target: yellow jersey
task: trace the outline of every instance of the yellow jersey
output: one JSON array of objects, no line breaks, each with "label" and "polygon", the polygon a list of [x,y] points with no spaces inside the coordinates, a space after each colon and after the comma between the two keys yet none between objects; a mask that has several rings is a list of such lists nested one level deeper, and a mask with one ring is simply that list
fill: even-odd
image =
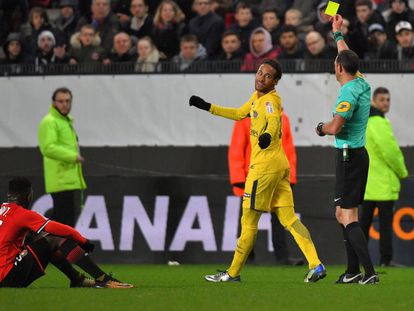
[{"label": "yellow jersey", "polygon": [[[289,168],[289,164],[282,146],[282,111],[281,100],[275,89],[259,98],[256,90],[245,104],[238,108],[228,108],[212,104],[210,110],[212,114],[235,120],[240,120],[250,115],[251,121],[250,139],[251,147],[251,151],[250,168],[249,172],[262,174],[275,173]],[[258,143],[258,139],[263,133],[267,133],[271,135],[271,144],[265,149],[261,149]]]}]

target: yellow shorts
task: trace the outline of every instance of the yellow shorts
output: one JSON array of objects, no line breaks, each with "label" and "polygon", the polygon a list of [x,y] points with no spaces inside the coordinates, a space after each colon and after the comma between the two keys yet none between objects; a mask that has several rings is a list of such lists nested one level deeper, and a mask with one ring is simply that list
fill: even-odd
[{"label": "yellow shorts", "polygon": [[292,191],[290,184],[290,173],[289,169],[273,174],[260,174],[253,172],[248,174],[245,185],[245,191],[243,197],[243,208],[247,208],[259,211],[265,211],[269,212],[278,207],[293,207],[294,205]]}]

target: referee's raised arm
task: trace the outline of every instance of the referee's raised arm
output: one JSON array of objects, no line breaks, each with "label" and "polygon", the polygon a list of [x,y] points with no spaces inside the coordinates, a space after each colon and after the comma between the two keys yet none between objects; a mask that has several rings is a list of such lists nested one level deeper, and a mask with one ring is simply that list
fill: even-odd
[{"label": "referee's raised arm", "polygon": [[331,18],[333,35],[335,40],[337,44],[338,53],[345,50],[349,50],[349,48],[344,39],[344,37],[341,31],[343,20],[342,16],[338,14],[336,14]]}]

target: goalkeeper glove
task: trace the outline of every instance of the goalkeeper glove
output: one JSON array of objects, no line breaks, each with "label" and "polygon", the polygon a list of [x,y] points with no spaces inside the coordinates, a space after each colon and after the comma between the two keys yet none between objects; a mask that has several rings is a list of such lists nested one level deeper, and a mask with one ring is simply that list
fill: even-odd
[{"label": "goalkeeper glove", "polygon": [[210,110],[211,104],[204,101],[201,97],[193,95],[193,97],[192,95],[189,101],[189,105],[192,106],[194,106],[200,109],[208,111]]},{"label": "goalkeeper glove", "polygon": [[268,133],[264,133],[259,137],[259,141],[258,143],[261,149],[265,149],[270,145],[271,141],[271,135]]}]

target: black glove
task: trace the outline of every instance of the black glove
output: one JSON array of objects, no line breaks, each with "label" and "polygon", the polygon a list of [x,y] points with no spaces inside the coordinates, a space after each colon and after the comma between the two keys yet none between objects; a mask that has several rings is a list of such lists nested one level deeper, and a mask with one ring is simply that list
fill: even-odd
[{"label": "black glove", "polygon": [[271,141],[271,135],[268,133],[262,133],[264,134],[260,135],[258,145],[259,145],[261,149],[265,149],[270,145]]},{"label": "black glove", "polygon": [[85,244],[80,246],[82,247],[81,248],[87,252],[90,253],[94,250],[95,246],[95,245],[88,240],[87,240]]},{"label": "black glove", "polygon": [[189,104],[190,106],[194,106],[200,109],[208,111],[210,110],[211,104],[204,101],[201,97],[193,95],[193,96],[190,97]]}]

